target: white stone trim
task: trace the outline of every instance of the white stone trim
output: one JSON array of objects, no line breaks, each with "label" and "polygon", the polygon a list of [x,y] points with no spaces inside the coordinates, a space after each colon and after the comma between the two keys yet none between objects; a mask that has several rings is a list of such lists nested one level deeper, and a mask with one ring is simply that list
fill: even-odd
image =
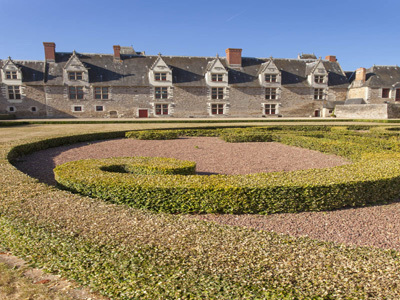
[{"label": "white stone trim", "polygon": [[[84,112],[84,107],[83,105],[79,105],[73,104],[75,105],[71,105],[71,111],[75,113],[80,113]],[[81,111],[77,111],[76,112],[75,107],[81,107]]]},{"label": "white stone trim", "polygon": [[17,111],[16,107],[14,106],[7,106],[7,111],[11,113],[13,113]]}]

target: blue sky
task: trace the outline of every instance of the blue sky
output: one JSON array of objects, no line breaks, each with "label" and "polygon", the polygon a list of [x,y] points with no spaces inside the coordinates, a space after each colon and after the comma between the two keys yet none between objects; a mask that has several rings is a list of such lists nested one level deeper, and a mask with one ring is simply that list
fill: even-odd
[{"label": "blue sky", "polygon": [[43,41],[56,43],[56,51],[67,52],[74,50],[83,53],[113,53],[113,45],[132,46],[138,51],[144,51],[149,54],[196,56],[225,56],[225,48],[243,48],[242,55],[248,57],[296,58],[299,53],[314,53],[318,56],[336,55],[344,70],[353,70],[359,67],[369,67],[373,65],[393,65],[400,64],[400,1],[396,0],[365,1],[355,0],[342,1],[306,0],[301,1],[283,0],[212,1],[170,0],[93,1],[89,0],[74,1],[42,0],[0,0],[0,7],[3,39],[0,45],[0,60],[10,56],[14,59],[42,60],[44,56]]}]

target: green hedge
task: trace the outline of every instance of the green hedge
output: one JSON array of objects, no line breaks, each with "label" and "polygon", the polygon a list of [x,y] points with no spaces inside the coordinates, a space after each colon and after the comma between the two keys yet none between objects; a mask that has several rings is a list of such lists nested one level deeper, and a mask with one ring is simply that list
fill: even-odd
[{"label": "green hedge", "polygon": [[126,132],[125,137],[134,139],[145,140],[164,140],[175,139],[179,137],[179,132],[174,130],[151,130],[147,131],[136,131]]},{"label": "green hedge", "polygon": [[101,170],[114,162],[105,160],[87,160],[67,163],[56,167],[54,171],[57,182],[67,188],[85,195],[139,208],[144,208],[159,212],[180,213],[259,213],[263,214],[289,212],[329,210],[350,206],[361,206],[377,203],[384,203],[395,199],[400,193],[400,160],[393,158],[382,160],[376,159],[328,169],[305,170],[290,172],[281,172],[246,175],[181,176],[177,175],[153,175],[149,176],[126,174],[112,174]]}]

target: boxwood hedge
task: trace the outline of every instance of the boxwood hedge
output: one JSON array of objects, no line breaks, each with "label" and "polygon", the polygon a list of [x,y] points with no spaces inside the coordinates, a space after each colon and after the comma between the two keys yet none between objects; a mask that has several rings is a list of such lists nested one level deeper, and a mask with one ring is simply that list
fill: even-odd
[{"label": "boxwood hedge", "polygon": [[[400,194],[400,155],[393,155],[389,158],[381,159],[377,156],[373,159],[363,160],[365,153],[396,153],[400,149],[396,141],[387,140],[340,133],[351,129],[330,132],[331,128],[318,126],[315,130],[307,131],[303,133],[290,127],[278,133],[271,134],[269,128],[225,129],[219,132],[220,136],[228,140],[243,141],[279,140],[284,143],[348,157],[353,160],[353,164],[332,168],[324,169],[228,176],[224,175],[201,176],[195,175],[191,176],[155,175],[144,177],[131,174],[121,174],[117,176],[102,171],[110,162],[106,160],[96,160],[72,162],[57,167],[54,171],[56,179],[61,186],[82,194],[136,207],[150,209],[158,212],[181,213],[256,213],[264,214],[290,212],[329,210],[345,207],[354,207],[386,202],[396,199]],[[150,130],[148,135],[158,139],[158,134],[152,134]],[[183,134],[175,131],[176,137]],[[158,132],[165,135],[165,131]]]}]

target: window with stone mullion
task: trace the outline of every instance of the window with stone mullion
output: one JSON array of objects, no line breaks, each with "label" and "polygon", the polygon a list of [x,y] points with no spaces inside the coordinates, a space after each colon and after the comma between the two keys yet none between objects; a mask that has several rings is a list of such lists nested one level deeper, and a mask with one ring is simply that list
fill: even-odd
[{"label": "window with stone mullion", "polygon": [[212,99],[223,99],[224,97],[224,88],[212,88]]},{"label": "window with stone mullion", "polygon": [[108,87],[95,87],[95,99],[106,100],[110,97],[108,97],[109,92]]},{"label": "window with stone mullion", "polygon": [[317,100],[322,100],[324,96],[324,92],[323,89],[314,89],[314,99]]},{"label": "window with stone mullion", "polygon": [[84,99],[83,98],[84,94],[83,91],[83,87],[79,87],[74,86],[70,87],[69,88],[69,99],[76,100]]},{"label": "window with stone mullion", "polygon": [[155,98],[158,99],[167,99],[168,97],[168,88],[166,87],[156,87],[155,90]]},{"label": "window with stone mullion", "polygon": [[17,79],[17,72],[15,71],[6,71],[6,79]]},{"label": "window with stone mullion", "polygon": [[10,100],[16,100],[21,99],[20,86],[8,86],[8,95]]},{"label": "window with stone mullion", "polygon": [[265,99],[270,100],[276,99],[276,93],[277,89],[275,88],[266,88],[265,91]]}]

